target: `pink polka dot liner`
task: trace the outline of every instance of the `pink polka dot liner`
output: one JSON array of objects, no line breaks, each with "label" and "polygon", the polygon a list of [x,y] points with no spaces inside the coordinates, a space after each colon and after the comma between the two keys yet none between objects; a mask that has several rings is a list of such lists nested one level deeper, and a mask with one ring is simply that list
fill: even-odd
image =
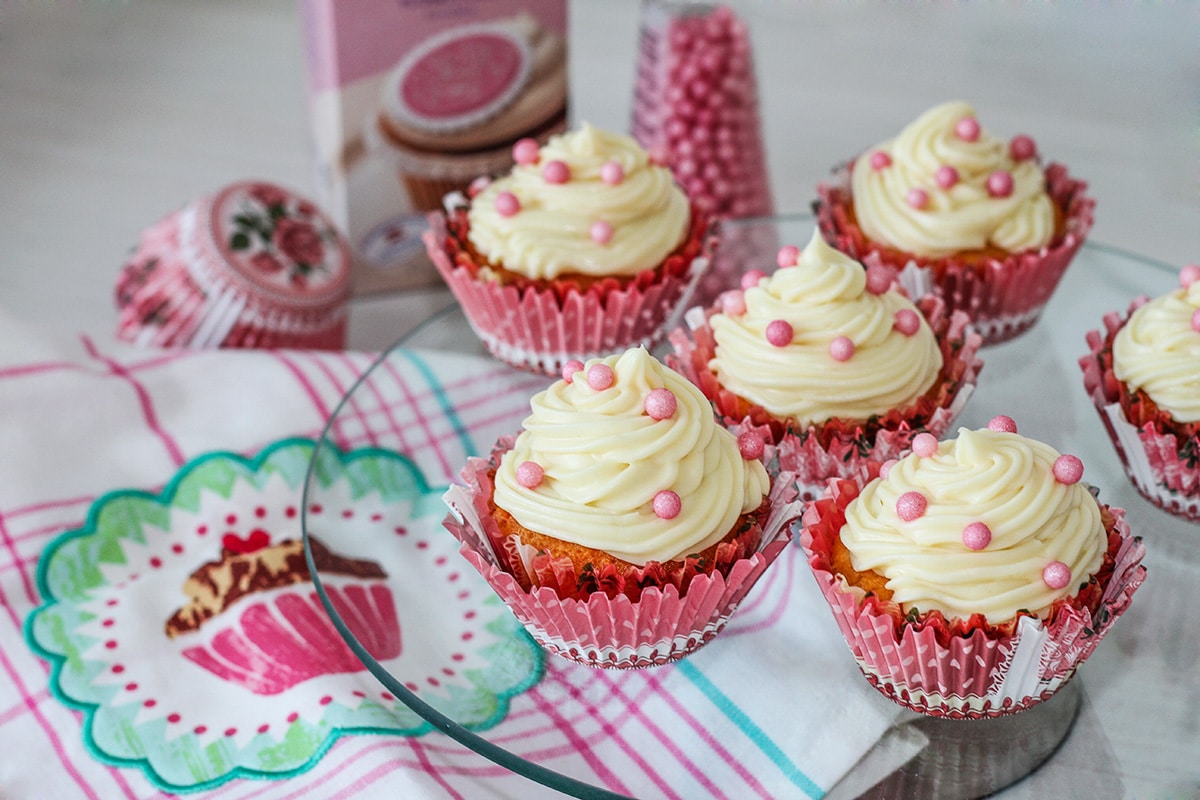
[{"label": "pink polka dot liner", "polygon": [[502,536],[489,508],[493,490],[492,475],[503,454],[513,447],[514,436],[499,440],[489,458],[470,458],[462,471],[463,485],[452,486],[444,496],[451,511],[442,524],[460,541],[460,552],[487,581],[539,644],[560,656],[588,666],[611,668],[638,668],[662,665],[682,658],[716,638],[743,599],[791,540],[792,524],[802,511],[792,481],[785,477],[774,481],[769,500],[740,535],[718,549],[717,564],[703,572],[691,557],[670,570],[652,561],[632,581],[615,574],[578,574],[570,560],[554,558],[518,541],[516,536]]},{"label": "pink polka dot liner", "polygon": [[[471,327],[489,352],[499,359],[515,367],[557,377],[569,359],[585,360],[642,345],[650,349],[659,343],[707,269],[716,243],[708,216],[693,206],[691,227],[687,239],[655,269],[646,270],[630,279],[607,278],[584,288],[566,278],[547,281],[506,282],[485,263],[479,263],[467,242],[469,227],[465,206],[456,206],[447,213],[437,212],[430,215],[430,229],[422,236],[431,259],[462,308]],[[591,233],[598,242],[611,236],[611,225],[598,223]]]},{"label": "pink polka dot liner", "polygon": [[831,565],[832,547],[845,520],[845,509],[879,469],[874,464],[860,478],[831,481],[822,497],[806,507],[799,540],[822,592],[855,659],[867,680],[881,693],[907,709],[933,716],[966,719],[1002,716],[1023,710],[1047,699],[1067,683],[1124,612],[1147,573],[1141,562],[1146,551],[1140,538],[1132,536],[1123,510],[1099,504],[1108,536],[1108,550],[1101,568],[1090,578],[1082,578],[1076,592],[1056,602],[1046,621],[1025,614],[1000,625],[990,625],[979,615],[966,619],[947,619],[938,612],[905,614],[898,604],[852,589]]}]

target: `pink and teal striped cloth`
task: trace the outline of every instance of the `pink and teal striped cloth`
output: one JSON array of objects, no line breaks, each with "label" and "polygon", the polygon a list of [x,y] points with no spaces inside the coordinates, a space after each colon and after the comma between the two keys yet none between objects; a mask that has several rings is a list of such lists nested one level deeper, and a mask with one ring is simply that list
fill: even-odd
[{"label": "pink and teal striped cloth", "polygon": [[628,673],[593,670],[541,653],[460,556],[442,527],[442,494],[465,460],[520,424],[530,395],[545,383],[478,356],[397,351],[354,391],[329,431],[340,449],[324,448],[309,497],[301,495],[314,444],[341,400],[375,359],[366,354],[287,351],[149,351],[90,336],[54,338],[0,319],[0,754],[0,797],[150,798],[187,794],[209,798],[521,798],[562,796],[479,756],[414,714],[344,649],[306,582],[244,598],[196,630],[169,638],[163,624],[188,601],[187,578],[230,548],[242,552],[298,537],[302,510],[328,550],[377,565],[387,576],[366,589],[352,578],[330,577],[325,587],[379,663],[416,695],[510,753],[609,792],[643,798],[819,798],[827,795],[889,728],[898,712],[860,677],[796,547],[779,559],[717,640],[677,665]]}]

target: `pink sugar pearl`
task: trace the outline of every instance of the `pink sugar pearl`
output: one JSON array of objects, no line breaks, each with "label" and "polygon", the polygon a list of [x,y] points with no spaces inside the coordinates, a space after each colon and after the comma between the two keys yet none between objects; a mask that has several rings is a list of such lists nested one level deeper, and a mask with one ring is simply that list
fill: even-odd
[{"label": "pink sugar pearl", "polygon": [[728,290],[719,295],[719,303],[723,313],[730,316],[737,316],[745,313],[746,309],[745,299],[741,290]]},{"label": "pink sugar pearl", "polygon": [[1193,331],[1200,332],[1200,309],[1196,309],[1193,313],[1191,320],[1191,326]]},{"label": "pink sugar pearl", "polygon": [[1056,480],[1060,483],[1069,485],[1077,483],[1082,477],[1084,470],[1084,466],[1081,460],[1076,456],[1064,454],[1059,456],[1055,461],[1052,467],[1052,472]]},{"label": "pink sugar pearl", "polygon": [[1009,149],[1010,157],[1015,161],[1023,161],[1036,158],[1037,154],[1037,149],[1036,144],[1033,138],[1027,135],[1020,134],[1013,137],[1010,142]]},{"label": "pink sugar pearl", "polygon": [[963,530],[962,535],[962,539],[964,546],[973,551],[979,551],[985,549],[990,543],[992,536],[990,529],[985,523],[977,521],[968,524]]},{"label": "pink sugar pearl", "polygon": [[870,157],[869,162],[870,166],[876,171],[884,169],[892,164],[892,159],[885,151],[875,151]]},{"label": "pink sugar pearl", "polygon": [[1042,578],[1046,585],[1053,589],[1062,589],[1066,587],[1070,584],[1072,576],[1069,566],[1060,561],[1052,561],[1043,568]]},{"label": "pink sugar pearl", "polygon": [[899,332],[906,336],[911,336],[917,333],[920,327],[920,317],[913,309],[901,309],[896,312],[894,318],[893,327]]},{"label": "pink sugar pearl", "polygon": [[934,177],[935,181],[940,188],[945,189],[950,189],[958,183],[959,179],[959,174],[956,168],[950,165],[943,165],[936,170]]},{"label": "pink sugar pearl", "polygon": [[853,357],[855,350],[855,344],[848,336],[838,336],[833,339],[829,346],[829,352],[832,358],[839,362],[844,362]]},{"label": "pink sugar pearl", "polygon": [[788,346],[793,338],[794,332],[792,325],[785,320],[772,320],[766,327],[765,335],[768,342],[773,346],[782,348]]},{"label": "pink sugar pearl", "polygon": [[619,185],[625,179],[625,172],[623,167],[618,161],[610,161],[605,163],[601,169],[601,178],[604,183],[611,186]]},{"label": "pink sugar pearl", "polygon": [[924,432],[915,436],[912,441],[912,449],[915,454],[920,457],[928,457],[937,453],[938,449],[938,439],[930,433]]},{"label": "pink sugar pearl", "polygon": [[777,265],[781,268],[792,267],[797,264],[801,249],[793,245],[787,245],[780,248],[777,254]]},{"label": "pink sugar pearl", "polygon": [[591,365],[587,370],[586,377],[588,384],[593,390],[600,391],[606,390],[612,386],[615,380],[615,376],[612,369],[608,365],[601,363]]},{"label": "pink sugar pearl", "polygon": [[740,285],[743,290],[757,286],[760,280],[767,276],[763,270],[754,269],[746,272],[741,276]]},{"label": "pink sugar pearl", "polygon": [[907,204],[911,207],[918,210],[923,209],[927,206],[929,199],[928,193],[925,190],[918,187],[915,187],[908,190],[905,197]]},{"label": "pink sugar pearl", "polygon": [[644,409],[648,416],[656,420],[662,420],[672,417],[677,411],[677,398],[669,389],[658,388],[650,391],[644,402]]},{"label": "pink sugar pearl", "polygon": [[957,137],[963,141],[970,142],[975,142],[979,137],[981,130],[979,123],[974,117],[965,117],[957,121],[954,129]]},{"label": "pink sugar pearl", "polygon": [[1182,288],[1190,288],[1190,286],[1200,280],[1200,265],[1191,264],[1183,267],[1180,272],[1179,277],[1180,284]]},{"label": "pink sugar pearl", "polygon": [[1017,426],[1015,422],[1011,417],[1004,415],[999,415],[992,418],[987,425],[988,430],[999,432],[1017,433]]},{"label": "pink sugar pearl", "polygon": [[593,223],[589,231],[591,240],[598,245],[606,245],[611,242],[614,234],[613,226],[607,221],[600,220]]},{"label": "pink sugar pearl", "polygon": [[544,470],[539,464],[533,461],[524,461],[516,468],[516,477],[519,484],[524,488],[533,489],[539,487],[544,478]]},{"label": "pink sugar pearl", "polygon": [[904,493],[896,501],[896,512],[903,521],[910,522],[923,516],[927,507],[927,499],[917,491],[909,491]]},{"label": "pink sugar pearl", "polygon": [[879,470],[879,477],[886,480],[892,469],[898,462],[896,459],[888,459],[881,464]]},{"label": "pink sugar pearl", "polygon": [[539,144],[534,138],[524,138],[517,141],[514,145],[512,151],[513,160],[520,165],[528,165],[536,163],[539,157]]},{"label": "pink sugar pearl", "polygon": [[570,179],[570,170],[567,164],[560,160],[551,160],[543,168],[543,177],[546,182],[552,184],[565,184]]},{"label": "pink sugar pearl", "polygon": [[682,505],[679,495],[673,491],[669,490],[663,490],[656,493],[653,499],[653,508],[656,515],[662,519],[673,519],[680,513]]},{"label": "pink sugar pearl", "polygon": [[562,372],[562,379],[569,384],[573,382],[573,378],[575,373],[583,370],[584,364],[578,360],[573,359],[568,361],[563,365]]},{"label": "pink sugar pearl", "polygon": [[518,198],[511,192],[503,191],[498,193],[495,199],[495,210],[503,217],[511,217],[518,213],[521,207]]},{"label": "pink sugar pearl", "polygon": [[1012,195],[1014,183],[1011,173],[1004,170],[996,170],[989,175],[986,183],[988,192],[991,197],[998,198],[1006,198]]},{"label": "pink sugar pearl", "polygon": [[888,291],[896,277],[896,273],[893,268],[880,264],[875,264],[866,268],[866,290],[872,294],[881,295]]},{"label": "pink sugar pearl", "polygon": [[758,434],[752,431],[746,431],[738,435],[737,440],[739,451],[743,459],[750,460],[756,460],[762,457],[765,449],[765,443],[762,437]]}]

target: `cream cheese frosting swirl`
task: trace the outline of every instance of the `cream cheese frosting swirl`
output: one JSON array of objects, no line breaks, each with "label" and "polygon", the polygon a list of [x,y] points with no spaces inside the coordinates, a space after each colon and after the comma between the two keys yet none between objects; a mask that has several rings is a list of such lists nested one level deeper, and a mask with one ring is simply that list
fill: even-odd
[{"label": "cream cheese frosting swirl", "polygon": [[[717,424],[707,399],[691,383],[650,356],[643,347],[618,355],[589,361],[585,370],[575,372],[571,381],[560,380],[532,398],[531,411],[511,450],[503,455],[495,476],[494,502],[530,530],[608,553],[631,563],[664,562],[698,552],[726,537],[742,514],[757,509],[769,490],[769,477],[760,461],[742,458],[736,438]],[[647,394],[656,389],[668,389],[676,399],[674,413],[656,420],[645,410]],[[673,491],[679,498],[678,514],[662,519],[654,510],[656,494]],[[540,466],[544,476],[534,488],[523,486],[517,471],[529,460]],[[611,368],[613,379],[608,388],[594,389],[588,379],[598,364]]]},{"label": "cream cheese frosting swirl", "polygon": [[[744,314],[716,313],[708,319],[717,346],[709,366],[723,387],[780,418],[791,418],[803,425],[819,424],[833,418],[860,420],[911,404],[934,384],[944,362],[933,330],[908,299],[893,289],[876,294],[867,289],[866,272],[861,264],[827,245],[816,231],[794,266],[783,267],[743,292]],[[792,338],[783,346],[769,342],[768,328],[779,319],[791,326]],[[853,345],[852,356],[841,362],[830,354],[834,339],[846,336]],[[896,328],[899,312],[905,312],[914,327],[909,335]]]},{"label": "cream cheese frosting swirl", "polygon": [[853,165],[851,190],[858,224],[866,236],[877,243],[925,257],[941,257],[992,246],[1011,253],[1040,248],[1050,243],[1055,231],[1055,210],[1046,190],[1044,174],[1034,155],[1032,141],[1022,137],[1029,147],[1023,152],[979,128],[973,107],[963,102],[948,102],[928,110],[902,130],[899,135],[870,149]]},{"label": "cream cheese frosting swirl", "polygon": [[1163,410],[1179,422],[1200,422],[1200,333],[1195,328],[1194,319],[1200,305],[1200,280],[1146,303],[1133,312],[1114,338],[1112,350],[1114,375],[1132,390],[1141,389]]},{"label": "cream cheese frosting swirl", "polygon": [[[690,221],[689,201],[667,168],[651,163],[645,150],[630,136],[601,130],[585,123],[579,130],[555,136],[542,147],[535,163],[518,163],[508,175],[494,180],[473,199],[468,214],[471,243],[493,264],[533,279],[551,279],[566,274],[627,276],[656,267],[686,238]],[[566,165],[565,180],[547,180],[551,163]],[[505,206],[501,194],[515,196],[517,211]]]},{"label": "cream cheese frosting swirl", "polygon": [[[990,623],[1004,622],[1023,609],[1044,618],[1055,600],[1073,593],[1100,567],[1107,544],[1098,504],[1075,472],[1073,483],[1056,478],[1057,452],[1046,444],[1004,431],[960,429],[957,439],[941,442],[930,456],[911,454],[893,465],[885,477],[871,482],[846,508],[846,522],[840,534],[855,570],[880,573],[904,611],[940,611],[949,618],[983,614]],[[901,497],[914,491],[927,501],[923,513],[907,522],[903,517]],[[980,550],[970,548],[967,527],[974,523],[985,524],[991,535]],[[1045,569],[1056,562],[1070,570],[1064,581],[1047,581]],[[1052,582],[1065,582],[1057,589]]]}]

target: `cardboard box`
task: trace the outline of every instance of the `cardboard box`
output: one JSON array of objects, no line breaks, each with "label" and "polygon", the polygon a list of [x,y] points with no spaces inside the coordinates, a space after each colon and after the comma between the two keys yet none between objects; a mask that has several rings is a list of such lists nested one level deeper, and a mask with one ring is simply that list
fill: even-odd
[{"label": "cardboard box", "polygon": [[565,128],[567,116],[566,0],[300,0],[306,44],[311,119],[322,205],[345,230],[355,252],[354,285],[356,293],[401,289],[440,281],[421,244],[427,211],[440,207],[446,192],[464,189],[474,178],[503,171],[511,165],[511,143],[528,135],[543,140]]}]

